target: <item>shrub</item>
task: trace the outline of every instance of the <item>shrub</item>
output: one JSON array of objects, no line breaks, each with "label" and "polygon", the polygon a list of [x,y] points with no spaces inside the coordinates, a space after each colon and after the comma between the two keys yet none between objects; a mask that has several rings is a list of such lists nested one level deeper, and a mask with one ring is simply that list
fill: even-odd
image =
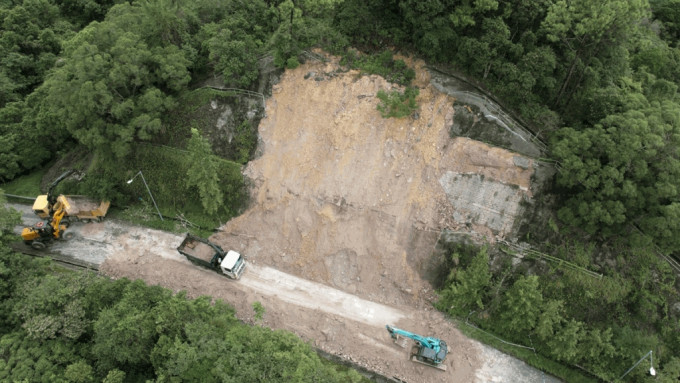
[{"label": "shrub", "polygon": [[377,107],[383,118],[391,118],[389,117],[400,118],[405,117],[410,115],[417,109],[417,105],[415,101],[416,96],[420,93],[417,88],[408,87],[403,93],[395,90],[388,93],[381,89],[376,96],[382,101]]},{"label": "shrub", "polygon": [[379,54],[359,56],[353,51],[348,51],[343,57],[341,61],[341,65],[347,65],[353,68],[359,68],[360,70],[369,74],[377,74],[383,77],[388,81],[402,85],[408,86],[415,77],[415,71],[407,66],[403,60],[394,60],[393,55],[391,51],[386,50]]}]

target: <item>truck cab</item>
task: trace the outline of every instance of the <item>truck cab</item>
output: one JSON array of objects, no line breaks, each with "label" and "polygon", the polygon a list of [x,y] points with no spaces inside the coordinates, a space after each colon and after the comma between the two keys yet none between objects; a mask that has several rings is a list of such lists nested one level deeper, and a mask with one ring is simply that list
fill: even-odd
[{"label": "truck cab", "polygon": [[222,273],[234,279],[239,279],[245,266],[244,258],[237,252],[230,249],[220,264],[220,268]]}]

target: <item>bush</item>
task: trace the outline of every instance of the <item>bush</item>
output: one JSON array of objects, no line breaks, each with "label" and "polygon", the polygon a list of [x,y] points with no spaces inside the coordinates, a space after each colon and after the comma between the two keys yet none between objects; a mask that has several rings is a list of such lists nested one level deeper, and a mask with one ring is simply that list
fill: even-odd
[{"label": "bush", "polygon": [[286,60],[286,68],[289,69],[293,69],[297,68],[300,64],[297,58],[298,57],[291,57]]},{"label": "bush", "polygon": [[347,51],[341,61],[341,65],[347,65],[353,68],[358,68],[369,74],[377,74],[383,77],[388,81],[402,85],[408,86],[415,77],[415,71],[407,66],[403,60],[394,60],[392,51],[386,50],[379,54],[358,56],[354,51]]},{"label": "bush", "polygon": [[377,107],[383,118],[391,118],[389,117],[400,118],[405,117],[410,115],[418,108],[415,99],[419,93],[419,89],[408,87],[403,93],[395,90],[388,93],[381,89],[376,96],[382,101]]},{"label": "bush", "polygon": [[256,147],[257,141],[257,136],[256,132],[251,125],[249,121],[246,120],[237,127],[236,130],[234,140],[235,140],[238,152],[236,156],[236,162],[243,164],[246,164],[250,159]]}]

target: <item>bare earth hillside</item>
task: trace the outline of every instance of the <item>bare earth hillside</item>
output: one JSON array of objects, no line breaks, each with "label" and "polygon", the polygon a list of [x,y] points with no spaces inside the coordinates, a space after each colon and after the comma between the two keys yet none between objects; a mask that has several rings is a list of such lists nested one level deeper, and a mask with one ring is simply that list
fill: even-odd
[{"label": "bare earth hillside", "polygon": [[[319,348],[386,375],[408,382],[467,382],[508,381],[483,368],[482,346],[464,337],[442,314],[430,308],[434,293],[423,277],[423,270],[442,229],[474,233],[492,240],[513,234],[515,218],[521,211],[520,200],[531,198],[532,160],[473,140],[449,137],[455,100],[433,88],[421,63],[410,63],[417,69],[416,85],[420,87],[418,118],[383,119],[377,110],[377,91],[394,87],[379,76],[361,76],[355,71],[341,73],[335,60],[326,63],[310,62],[284,74],[267,103],[266,115],[259,127],[261,157],[249,163],[244,173],[253,182],[251,207],[242,215],[228,222],[210,240],[246,254],[251,265],[240,282],[229,281],[210,271],[200,270],[180,259],[168,259],[154,254],[120,251],[108,258],[100,270],[114,277],[138,278],[178,290],[187,290],[190,296],[209,294],[233,304],[242,320],[253,321],[252,303],[259,300],[266,309],[264,325],[293,331]],[[451,348],[445,372],[407,361],[408,351],[392,343],[382,321],[393,320],[393,325],[426,336],[445,339]],[[338,301],[344,292],[356,297]]]},{"label": "bare earth hillside", "polygon": [[430,254],[441,229],[472,230],[490,238],[510,232],[521,199],[530,197],[531,160],[515,161],[518,155],[465,138],[450,139],[448,129],[452,123],[454,100],[427,85],[427,71],[418,68],[418,82],[422,87],[418,101],[420,107],[418,119],[383,119],[377,110],[377,91],[392,86],[379,76],[358,76],[357,71],[334,76],[337,66],[333,63],[310,63],[285,74],[267,104],[267,117],[260,123],[259,132],[262,142],[262,156],[249,164],[246,173],[255,183],[253,206],[244,214],[226,224],[214,240],[228,247],[239,249],[258,262],[383,303],[397,305],[419,305],[429,292],[429,286],[418,276],[420,267]]}]

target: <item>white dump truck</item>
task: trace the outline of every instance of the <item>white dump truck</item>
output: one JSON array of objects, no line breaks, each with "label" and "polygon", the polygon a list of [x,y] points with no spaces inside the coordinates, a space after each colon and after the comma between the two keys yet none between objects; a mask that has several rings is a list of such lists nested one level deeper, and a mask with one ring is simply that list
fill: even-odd
[{"label": "white dump truck", "polygon": [[231,250],[226,252],[219,246],[207,240],[188,233],[183,241],[177,249],[183,255],[194,264],[214,270],[232,279],[239,279],[244,271],[246,264],[244,257],[238,252]]}]

